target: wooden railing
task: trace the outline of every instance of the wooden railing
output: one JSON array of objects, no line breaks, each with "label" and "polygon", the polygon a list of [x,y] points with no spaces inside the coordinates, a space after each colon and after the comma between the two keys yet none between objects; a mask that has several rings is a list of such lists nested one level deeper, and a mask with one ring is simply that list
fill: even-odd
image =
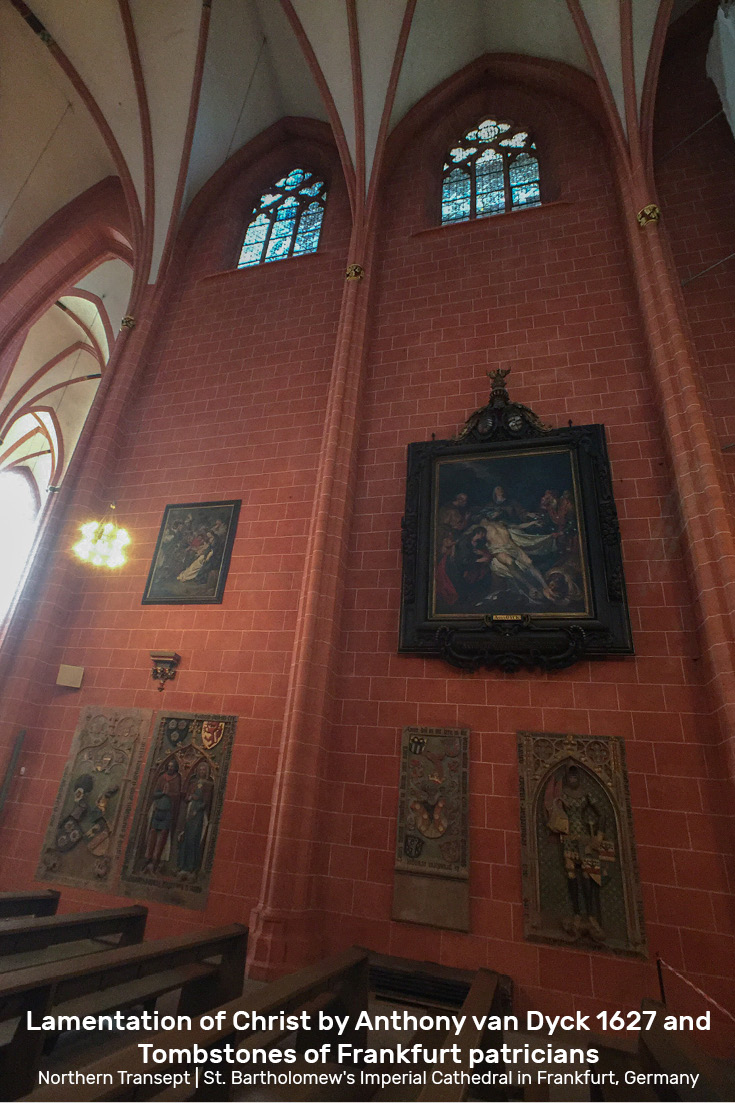
[{"label": "wooden railing", "polygon": [[[209,1050],[229,1043],[238,1050],[270,1049],[291,1032],[279,1029],[259,1031],[233,1029],[233,1015],[243,1011],[265,1016],[283,1011],[288,1016],[305,1010],[314,1013],[349,1015],[352,1024],[360,1012],[368,1007],[368,954],[360,948],[352,948],[269,984],[251,995],[238,998],[208,1012],[215,1017],[218,1011],[225,1012],[222,1029],[204,1030],[197,1026],[186,1032],[163,1032],[145,1037],[144,1041],[161,1050],[198,1047]],[[196,1099],[211,1101],[229,1099],[243,1091],[230,1085],[229,1066],[220,1064],[212,1067],[222,1071],[224,1084],[195,1085],[195,1067],[175,1060],[146,1065],[143,1053],[136,1042],[108,1057],[79,1068],[79,1072],[93,1076],[97,1083],[76,1085],[73,1090],[74,1101],[131,1099],[131,1089],[121,1088],[118,1070],[123,1069],[132,1074],[192,1072],[191,1083],[172,1087],[136,1087],[134,1098],[166,1101]],[[299,1051],[337,1040],[334,1032],[311,1030],[296,1033],[295,1048]],[[41,1088],[26,1098],[35,1102],[69,1099],[69,1086]],[[338,1039],[340,1043],[365,1046],[366,1030],[348,1027]],[[104,1074],[112,1074],[112,1086],[103,1084]],[[333,1098],[341,1100],[347,1097],[338,1092]],[[236,1064],[238,1069],[248,1069],[248,1064]],[[320,1066],[308,1065],[309,1072]]]}]

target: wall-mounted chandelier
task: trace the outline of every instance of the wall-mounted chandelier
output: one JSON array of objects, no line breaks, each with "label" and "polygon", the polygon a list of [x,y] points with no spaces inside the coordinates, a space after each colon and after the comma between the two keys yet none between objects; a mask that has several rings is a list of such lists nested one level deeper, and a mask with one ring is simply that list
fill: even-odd
[{"label": "wall-mounted chandelier", "polygon": [[131,542],[128,532],[117,525],[113,519],[115,504],[111,503],[108,511],[101,520],[88,522],[80,526],[82,537],[72,548],[75,555],[91,565],[117,569],[127,561],[124,550]]}]

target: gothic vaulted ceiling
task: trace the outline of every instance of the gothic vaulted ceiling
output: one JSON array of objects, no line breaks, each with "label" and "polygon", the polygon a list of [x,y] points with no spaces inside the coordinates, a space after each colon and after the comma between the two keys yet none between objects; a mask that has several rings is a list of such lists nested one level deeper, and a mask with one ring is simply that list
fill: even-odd
[{"label": "gothic vaulted ceiling", "polygon": [[[631,127],[631,101],[640,105],[647,67],[671,15],[672,0],[203,0],[17,0],[0,0],[0,126],[4,151],[0,169],[0,262],[6,261],[31,233],[72,199],[108,175],[120,177],[137,234],[134,244],[139,279],[154,283],[174,232],[190,201],[219,167],[245,143],[283,116],[304,116],[329,122],[340,150],[354,205],[365,199],[387,135],[415,104],[436,85],[484,53],[514,53],[563,62],[595,78],[624,135]],[[691,1],[677,0],[676,15]]]}]

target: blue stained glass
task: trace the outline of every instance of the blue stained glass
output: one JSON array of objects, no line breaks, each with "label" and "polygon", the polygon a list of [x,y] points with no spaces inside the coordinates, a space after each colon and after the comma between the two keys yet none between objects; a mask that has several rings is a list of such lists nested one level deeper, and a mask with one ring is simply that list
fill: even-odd
[{"label": "blue stained glass", "polygon": [[540,195],[539,185],[535,183],[512,188],[512,204],[514,208],[524,206],[540,205],[541,200]]},{"label": "blue stained glass", "polygon": [[[450,155],[452,162],[457,163],[467,159],[472,154],[477,152],[477,148],[472,146],[464,148],[455,148],[450,151]],[[445,169],[449,169],[449,164],[445,164]]]},{"label": "blue stained glass", "polygon": [[247,229],[237,267],[250,266],[317,251],[326,197],[326,183],[315,178],[313,174],[299,168],[294,169],[275,184],[273,188],[263,194],[253,212],[252,219]]},{"label": "blue stained glass", "polygon": [[512,203],[513,207],[536,205],[540,203],[540,195],[537,157],[525,152],[521,152],[510,166],[509,174],[512,193]]},{"label": "blue stained glass", "polygon": [[302,214],[293,250],[293,256],[315,251],[318,242],[323,216],[323,207],[318,203],[312,203]]},{"label": "blue stained glass", "polygon": [[270,220],[266,215],[261,213],[249,225],[237,267],[251,266],[260,263],[264,244],[270,225]]},{"label": "blue stained glass", "polygon": [[476,163],[476,207],[478,216],[483,214],[494,213],[504,209],[505,198],[502,156],[493,149],[487,149]]},{"label": "blue stained glass", "polygon": [[294,197],[287,197],[276,211],[276,216],[267,249],[264,258],[264,262],[280,259],[288,254],[295,227],[298,205]]},{"label": "blue stained glass", "polygon": [[304,171],[300,169],[293,169],[288,175],[277,182],[276,186],[283,188],[292,189],[297,187],[305,181],[306,175]]},{"label": "blue stained glass", "polygon": [[471,211],[471,180],[469,174],[461,169],[456,168],[444,179],[442,194],[442,222],[457,221],[469,219]]},{"label": "blue stained glass", "polygon": [[520,131],[509,137],[507,137],[501,140],[499,144],[504,147],[519,148],[523,148],[526,144],[528,140],[528,134],[524,132]]},{"label": "blue stained glass", "polygon": [[443,168],[442,197],[442,224],[501,213],[507,210],[541,204],[538,160],[535,145],[530,134],[511,123],[486,119],[469,131],[448,152]]}]

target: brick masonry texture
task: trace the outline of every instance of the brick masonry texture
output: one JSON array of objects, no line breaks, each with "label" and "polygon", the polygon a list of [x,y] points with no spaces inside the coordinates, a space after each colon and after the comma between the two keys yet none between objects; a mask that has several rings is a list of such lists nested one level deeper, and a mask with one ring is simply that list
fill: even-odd
[{"label": "brick masonry texture", "polygon": [[[326,949],[353,944],[467,968],[487,966],[513,975],[519,1008],[593,1011],[635,1004],[656,992],[654,965],[529,944],[523,941],[516,731],[523,729],[623,736],[626,744],[649,946],[717,997],[728,1000],[733,968],[732,894],[735,881],[724,772],[701,669],[692,594],[681,554],[675,497],[648,378],[647,357],[620,209],[605,143],[590,119],[565,100],[498,85],[474,93],[441,119],[407,143],[384,185],[344,597],[327,758],[320,788],[313,889]],[[81,599],[63,629],[56,658],[86,668],[84,689],[75,695],[49,684],[38,687],[33,748],[4,820],[2,886],[30,884],[80,706],[89,703],[232,713],[240,715],[207,910],[202,915],[151,904],[148,934],[156,936],[207,923],[246,921],[257,900],[267,839],[304,553],[341,300],[350,211],[335,171],[319,254],[240,272],[228,269],[242,224],[234,212],[255,176],[234,182],[224,214],[212,211],[193,240],[119,448],[114,481],[119,515],[134,535],[130,566],[118,575],[76,575]],[[396,655],[406,444],[453,434],[488,394],[487,370],[511,366],[510,394],[552,424],[602,422],[607,426],[636,650],[636,659],[586,663],[553,675],[463,675],[438,661]],[[471,728],[471,935],[449,933],[390,921],[400,728],[407,723]],[[492,112],[528,126],[538,138],[546,202],[539,208],[443,228],[437,226],[441,154],[453,135]],[[222,606],[141,607],[140,599],[164,506],[171,502],[223,499],[244,502]],[[689,274],[718,256],[728,235],[724,174],[733,157],[731,137],[716,123],[681,156],[662,162],[659,179],[678,266]],[[690,321],[707,376],[708,394],[722,439],[735,439],[735,407],[731,408],[732,262],[685,292]],[[687,106],[692,122],[662,118],[656,144],[666,149],[713,105],[705,84]],[[183,656],[178,678],[159,695],[151,681],[149,649],[175,649]],[[64,909],[100,905],[99,895],[64,889]],[[700,204],[721,212],[703,236],[698,225]],[[674,56],[664,64],[664,81],[682,81]],[[712,162],[695,149],[699,140],[715,150]],[[311,839],[294,838],[294,854]]]}]

